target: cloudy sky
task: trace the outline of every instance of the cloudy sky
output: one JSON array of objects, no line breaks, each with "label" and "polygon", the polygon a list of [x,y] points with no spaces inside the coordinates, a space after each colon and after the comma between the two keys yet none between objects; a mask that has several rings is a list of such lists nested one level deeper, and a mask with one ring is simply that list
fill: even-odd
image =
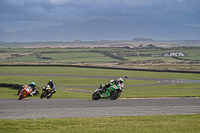
[{"label": "cloudy sky", "polygon": [[200,27],[200,0],[0,0],[0,27],[7,31],[11,31],[14,32],[18,30],[24,30],[39,29],[47,27],[52,25],[56,26],[68,23],[84,22],[89,20],[102,18],[104,19],[120,21],[144,21],[148,19],[172,21],[173,22]]}]

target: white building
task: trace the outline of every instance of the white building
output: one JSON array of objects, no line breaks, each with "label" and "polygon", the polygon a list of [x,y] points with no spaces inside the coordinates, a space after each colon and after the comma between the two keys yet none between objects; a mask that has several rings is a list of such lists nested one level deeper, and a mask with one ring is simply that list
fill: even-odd
[{"label": "white building", "polygon": [[161,55],[166,56],[185,56],[185,54],[184,54],[180,51],[174,51],[172,52],[166,52],[163,54]]}]

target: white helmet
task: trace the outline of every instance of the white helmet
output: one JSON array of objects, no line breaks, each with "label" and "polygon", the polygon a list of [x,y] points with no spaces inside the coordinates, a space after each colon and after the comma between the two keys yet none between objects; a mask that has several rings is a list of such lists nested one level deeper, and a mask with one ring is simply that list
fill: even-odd
[{"label": "white helmet", "polygon": [[117,81],[121,84],[123,83],[123,80],[120,76],[120,79],[119,77]]}]

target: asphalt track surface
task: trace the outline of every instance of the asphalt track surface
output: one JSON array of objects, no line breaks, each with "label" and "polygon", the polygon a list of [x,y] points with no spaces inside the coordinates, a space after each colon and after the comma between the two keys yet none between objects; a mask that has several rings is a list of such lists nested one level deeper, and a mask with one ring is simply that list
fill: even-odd
[{"label": "asphalt track surface", "polygon": [[[29,119],[44,118],[76,118],[99,117],[103,117],[126,116],[134,116],[157,115],[161,115],[184,114],[191,114],[200,113],[200,98],[142,98],[137,99],[129,99],[107,100],[96,100],[74,99],[24,99],[20,100],[14,99],[0,99],[0,119],[26,119],[31,118]],[[166,79],[144,78],[130,77],[125,80],[143,80],[158,81],[158,84],[143,85],[146,86],[150,86],[161,85],[172,84],[180,82],[187,83],[195,83],[200,84],[200,80],[192,80],[170,79]],[[38,74],[27,74],[5,73],[0,73],[0,75],[15,75],[38,76],[49,76],[71,77],[104,78],[113,79],[118,77],[104,76],[66,75],[60,75]],[[62,87],[74,87],[72,86],[59,86]],[[82,86],[75,86],[78,87],[84,87]],[[93,85],[88,87],[94,87]],[[141,84],[137,86],[142,86]],[[174,83],[171,82],[174,81]]]}]

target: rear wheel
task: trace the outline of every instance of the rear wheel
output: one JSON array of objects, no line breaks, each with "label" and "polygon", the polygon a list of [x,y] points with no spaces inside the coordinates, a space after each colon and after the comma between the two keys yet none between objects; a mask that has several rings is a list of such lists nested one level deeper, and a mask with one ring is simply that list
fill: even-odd
[{"label": "rear wheel", "polygon": [[95,92],[94,94],[93,92],[92,98],[93,100],[97,100],[101,98],[99,94],[100,93]]},{"label": "rear wheel", "polygon": [[115,100],[120,97],[121,93],[121,91],[117,90],[115,90],[110,93],[110,98],[111,100]]}]

